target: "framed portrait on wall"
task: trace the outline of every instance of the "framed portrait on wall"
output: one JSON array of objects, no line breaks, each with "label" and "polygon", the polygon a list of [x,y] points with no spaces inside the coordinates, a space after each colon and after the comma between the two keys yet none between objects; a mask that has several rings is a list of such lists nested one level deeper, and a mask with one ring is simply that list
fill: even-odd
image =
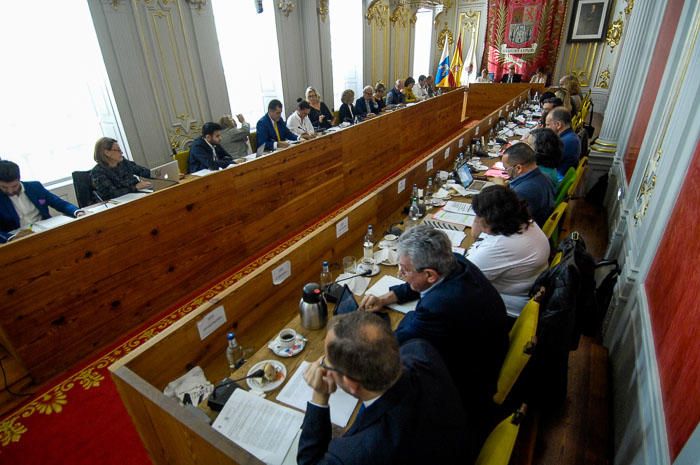
[{"label": "framed portrait on wall", "polygon": [[567,42],[583,42],[604,40],[605,35],[610,12],[610,0],[574,0],[573,5],[573,9],[569,26]]}]

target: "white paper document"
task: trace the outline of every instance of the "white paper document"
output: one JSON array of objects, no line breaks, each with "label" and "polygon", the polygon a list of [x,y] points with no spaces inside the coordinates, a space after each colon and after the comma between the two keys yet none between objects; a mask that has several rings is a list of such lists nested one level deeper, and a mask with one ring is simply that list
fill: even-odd
[{"label": "white paper document", "polygon": [[[381,276],[381,279],[368,289],[365,294],[369,295],[380,296],[386,294],[391,286],[399,285],[404,283],[404,281],[389,275]],[[389,308],[405,314],[415,309],[417,301],[412,301],[401,304],[396,303],[388,305]]]},{"label": "white paper document", "polygon": [[436,228],[440,231],[446,234],[450,240],[452,247],[459,247],[466,236],[465,232],[460,231],[450,230],[440,228]]},{"label": "white paper document", "polygon": [[75,221],[75,219],[64,215],[58,215],[37,222],[32,224],[32,230],[39,232],[44,231]]},{"label": "white paper document", "polygon": [[460,225],[465,226],[469,225],[470,221],[472,224],[474,219],[470,220],[470,215],[459,213],[455,213],[447,211],[443,209],[434,214],[433,218],[437,220]]},{"label": "white paper document", "polygon": [[213,173],[217,171],[207,169],[203,169],[196,172],[190,173],[194,176],[205,176]]},{"label": "white paper document", "polygon": [[291,409],[279,405],[242,389],[236,389],[228,400],[212,426],[216,430],[267,464],[281,465],[294,441],[303,421],[303,414]]},{"label": "white paper document", "polygon": [[445,211],[454,213],[469,214],[473,215],[475,214],[472,209],[471,204],[462,202],[448,201],[443,208]]},{"label": "white paper document", "polygon": [[[307,402],[311,401],[313,391],[306,382],[303,377],[304,373],[311,364],[305,360],[297,369],[276,398],[278,401],[299,409],[305,411],[307,406]],[[359,400],[339,388],[329,397],[329,403],[331,422],[343,428],[347,426],[349,420]]]},{"label": "white paper document", "polygon": [[128,203],[132,201],[140,199],[148,195],[147,193],[133,192],[135,193],[129,193],[115,198],[110,200],[110,202],[119,204],[123,204]]}]

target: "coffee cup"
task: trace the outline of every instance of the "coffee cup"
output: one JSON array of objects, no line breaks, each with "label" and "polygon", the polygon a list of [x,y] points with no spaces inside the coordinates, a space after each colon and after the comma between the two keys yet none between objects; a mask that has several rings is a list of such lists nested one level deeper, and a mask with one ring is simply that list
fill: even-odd
[{"label": "coffee cup", "polygon": [[278,346],[283,349],[289,348],[293,346],[297,337],[296,331],[290,328],[286,328],[281,330],[277,338]]}]

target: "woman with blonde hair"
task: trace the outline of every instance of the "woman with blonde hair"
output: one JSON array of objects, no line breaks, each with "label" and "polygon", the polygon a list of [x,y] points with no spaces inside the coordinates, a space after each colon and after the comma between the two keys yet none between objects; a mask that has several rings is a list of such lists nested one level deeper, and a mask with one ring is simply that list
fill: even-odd
[{"label": "woman with blonde hair", "polygon": [[332,125],[333,115],[325,103],[321,101],[321,97],[314,87],[309,86],[306,90],[305,95],[306,101],[308,101],[311,108],[308,117],[314,127],[321,130],[330,128]]},{"label": "woman with blonde hair", "polygon": [[102,137],[95,143],[94,158],[96,164],[91,171],[91,177],[93,185],[100,199],[104,201],[143,189],[148,189],[152,187],[151,183],[136,177],[151,178],[150,170],[124,158],[119,143],[114,138]]},{"label": "woman with blonde hair", "polygon": [[[580,94],[581,92],[579,80],[574,75],[566,75],[560,79],[560,85],[568,94],[570,102],[568,109],[572,112],[572,116],[578,113],[581,108],[582,103]],[[565,105],[566,107],[566,101],[564,101]]]}]

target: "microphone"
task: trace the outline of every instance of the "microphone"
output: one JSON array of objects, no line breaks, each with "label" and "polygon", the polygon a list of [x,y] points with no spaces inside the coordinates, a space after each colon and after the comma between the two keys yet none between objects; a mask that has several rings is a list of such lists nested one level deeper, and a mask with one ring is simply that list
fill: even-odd
[{"label": "microphone", "polygon": [[106,209],[107,207],[108,209],[108,201],[106,201],[103,199],[101,197],[97,192],[96,190],[92,191],[92,192],[99,201],[102,202]]},{"label": "microphone", "polygon": [[322,289],[327,301],[334,303],[338,302],[344,288],[337,283],[348,280],[357,277],[363,277],[368,276],[372,274],[372,269],[367,269],[361,273],[352,275],[338,280],[328,285]]}]

